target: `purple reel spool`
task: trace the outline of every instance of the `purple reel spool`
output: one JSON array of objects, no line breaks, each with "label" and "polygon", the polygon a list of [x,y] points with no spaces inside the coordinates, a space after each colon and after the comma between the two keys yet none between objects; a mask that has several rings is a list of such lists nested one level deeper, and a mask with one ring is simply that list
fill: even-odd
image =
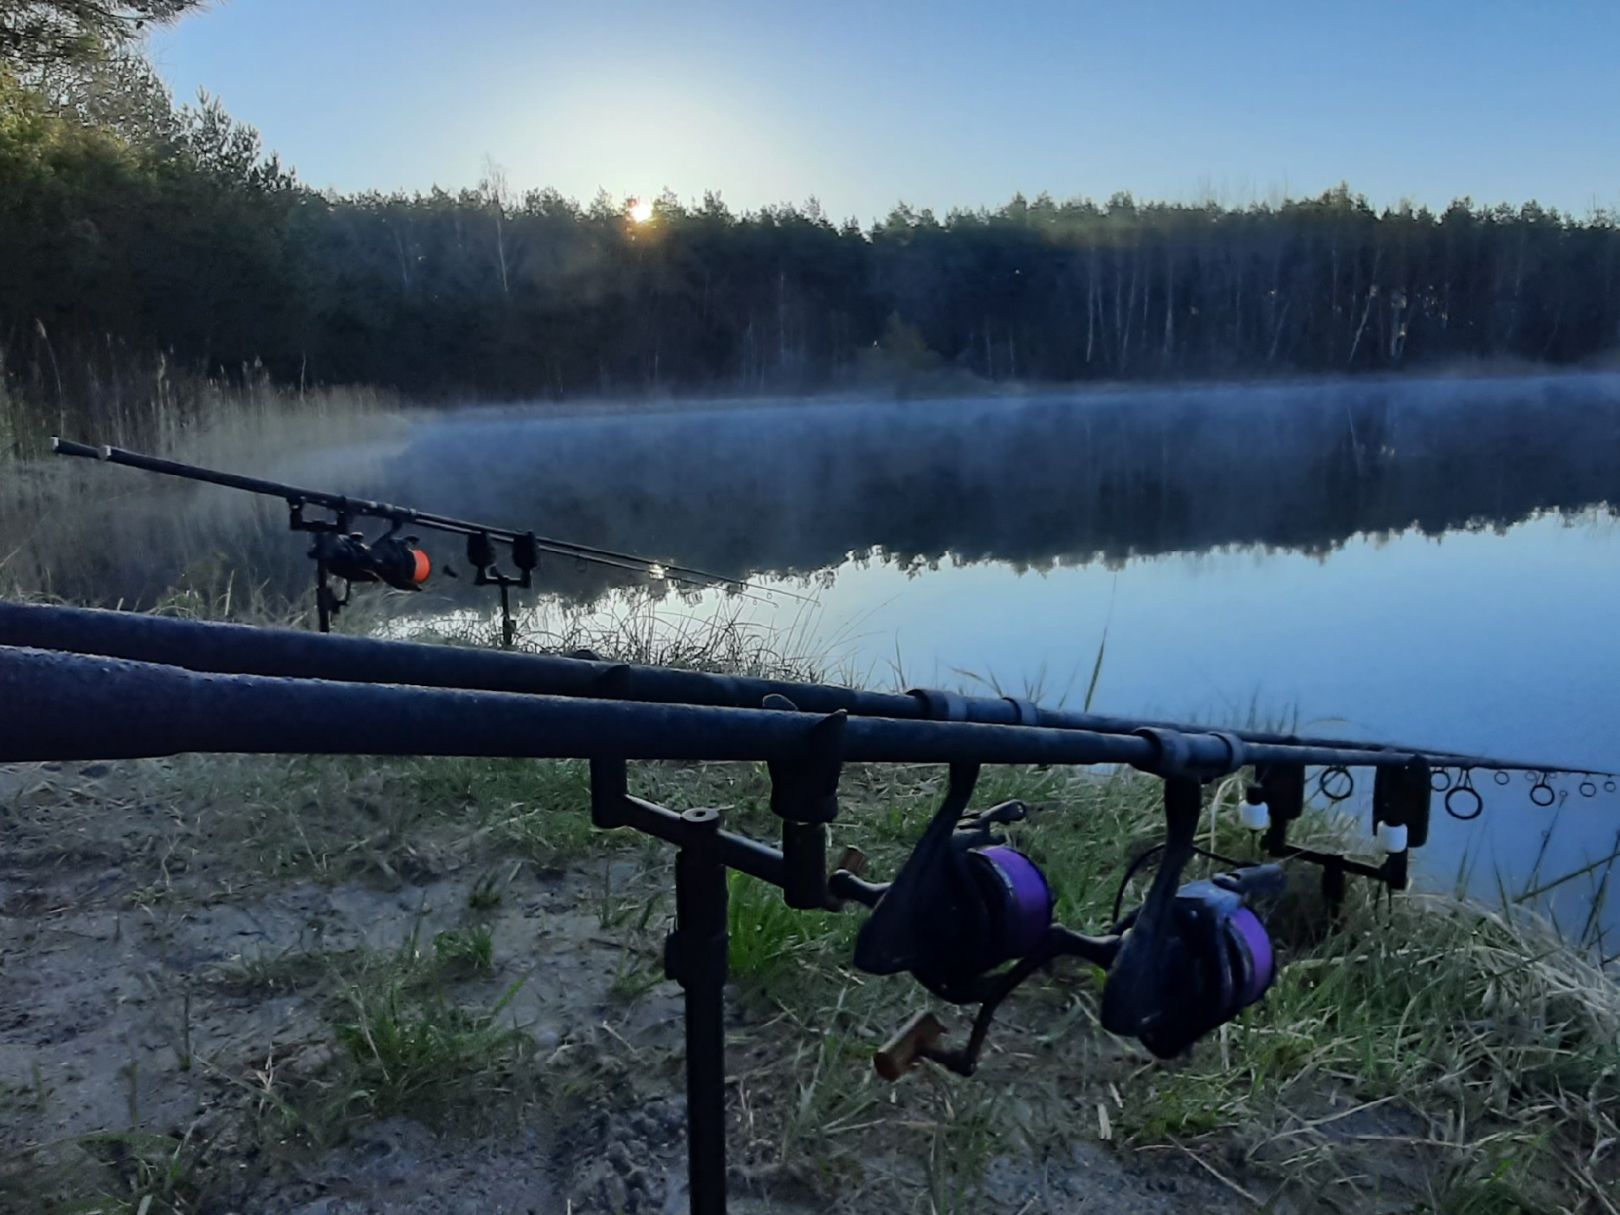
[{"label": "purple reel spool", "polygon": [[1275,974],[1275,960],[1272,945],[1263,926],[1251,910],[1243,906],[1232,912],[1228,919],[1231,936],[1247,956],[1249,964],[1246,970],[1244,988],[1241,994],[1241,1006],[1246,1007],[1258,1001],[1271,984]]},{"label": "purple reel spool", "polygon": [[1007,957],[1020,957],[1031,953],[1042,943],[1051,924],[1055,901],[1045,877],[1032,861],[1019,852],[1009,847],[998,845],[975,850],[971,853],[986,865],[1006,895],[1003,945]]}]

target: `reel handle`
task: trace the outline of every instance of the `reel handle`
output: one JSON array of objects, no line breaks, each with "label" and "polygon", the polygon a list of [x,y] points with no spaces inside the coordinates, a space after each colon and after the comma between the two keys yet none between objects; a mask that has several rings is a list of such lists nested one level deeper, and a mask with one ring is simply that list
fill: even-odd
[{"label": "reel handle", "polygon": [[875,1053],[873,1059],[875,1070],[885,1081],[896,1082],[924,1059],[935,1053],[946,1032],[946,1026],[929,1010],[923,1010],[912,1017]]}]

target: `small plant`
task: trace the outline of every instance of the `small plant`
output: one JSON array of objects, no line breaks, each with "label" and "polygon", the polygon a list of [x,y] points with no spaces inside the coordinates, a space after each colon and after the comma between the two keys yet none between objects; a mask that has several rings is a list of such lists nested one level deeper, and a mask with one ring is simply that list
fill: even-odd
[{"label": "small plant", "polygon": [[450,930],[438,933],[433,940],[434,957],[440,972],[450,976],[485,975],[493,972],[493,941],[491,929],[487,925],[479,924],[464,929]]},{"label": "small plant", "polygon": [[483,913],[492,911],[498,908],[502,901],[504,889],[516,875],[521,866],[520,862],[513,865],[504,878],[497,872],[493,871],[485,874],[477,880],[468,895],[467,903],[469,910],[475,913]]},{"label": "small plant", "polygon": [[220,966],[211,976],[214,988],[236,995],[275,995],[310,989],[332,975],[338,967],[351,958],[351,954],[313,950],[288,950],[277,954],[239,956]]},{"label": "small plant", "polygon": [[533,1039],[514,1026],[501,1025],[500,1018],[522,984],[511,985],[488,1011],[471,1011],[451,1004],[436,992],[422,999],[397,980],[378,991],[350,990],[351,1019],[337,1025],[337,1040],[347,1053],[354,1072],[346,1100],[378,1118],[402,1113],[429,1122],[456,1102],[475,1092],[484,1100],[493,1092],[508,1091],[516,1069],[532,1053]]},{"label": "small plant", "polygon": [[615,999],[628,1003],[633,1002],[665,980],[665,976],[661,967],[647,964],[645,960],[627,952],[621,959],[609,991]]},{"label": "small plant", "polygon": [[194,1141],[193,1128],[180,1135],[159,1135],[135,1131],[98,1134],[77,1141],[86,1152],[102,1161],[120,1177],[125,1188],[121,1192],[105,1194],[87,1206],[71,1208],[100,1215],[190,1215],[201,1210],[202,1188],[201,1145]]}]

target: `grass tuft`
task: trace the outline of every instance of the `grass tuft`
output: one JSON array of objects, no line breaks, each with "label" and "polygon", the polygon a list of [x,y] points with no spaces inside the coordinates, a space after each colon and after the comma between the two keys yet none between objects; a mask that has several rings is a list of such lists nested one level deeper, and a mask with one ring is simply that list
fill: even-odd
[{"label": "grass tuft", "polygon": [[494,969],[492,933],[488,926],[480,924],[463,929],[439,932],[433,940],[434,956],[440,971],[453,977],[492,974]]},{"label": "grass tuft", "polygon": [[402,1113],[425,1122],[440,1121],[447,1108],[470,1097],[486,1100],[496,1092],[509,1091],[512,1074],[532,1052],[533,1040],[516,1026],[503,1024],[500,1018],[522,984],[511,985],[488,1011],[466,1011],[435,992],[424,999],[400,981],[373,991],[355,987],[348,992],[352,1015],[336,1027],[338,1043],[347,1051],[353,1068],[345,1101],[352,1111],[357,1105],[376,1118]]}]

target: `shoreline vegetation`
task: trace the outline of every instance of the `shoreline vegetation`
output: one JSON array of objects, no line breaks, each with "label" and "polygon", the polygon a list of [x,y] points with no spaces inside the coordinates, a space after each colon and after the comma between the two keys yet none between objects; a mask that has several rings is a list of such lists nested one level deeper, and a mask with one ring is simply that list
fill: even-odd
[{"label": "shoreline vegetation", "polygon": [[[680,1183],[678,994],[657,965],[670,911],[669,852],[641,837],[592,830],[581,763],[219,756],[0,769],[14,848],[4,874],[8,950],[0,1130],[17,1148],[0,1174],[0,1196],[24,1209],[156,1214],[215,1210],[314,1211],[321,1193],[382,1194],[366,1162],[382,1149],[460,1187],[456,1201],[495,1204],[497,1174],[583,1212],[655,1212]],[[1096,1028],[1097,977],[1064,965],[1004,1009],[983,1071],[968,1081],[925,1070],[890,1088],[871,1074],[870,1051],[927,998],[908,979],[867,980],[847,966],[857,916],[790,912],[770,889],[733,876],[728,1102],[736,1194],[769,1210],[1007,1212],[1112,1194],[1116,1211],[1147,1212],[1168,1188],[1212,1210],[1611,1211],[1620,1171],[1620,987],[1530,912],[1427,892],[1382,899],[1356,884],[1342,925],[1328,925],[1308,873],[1294,873],[1297,892],[1272,918],[1284,968],[1265,1002],[1166,1065]],[[979,801],[1019,796],[1036,808],[1015,838],[1052,876],[1061,920],[1082,927],[1103,921],[1126,862],[1156,836],[1159,812],[1152,780],[1077,770],[987,769]],[[941,795],[938,770],[856,767],[847,774],[835,845],[858,844],[883,874],[901,861]],[[720,805],[731,828],[769,838],[768,780],[754,765],[641,764],[633,778],[643,796],[677,807]],[[679,637],[677,651],[627,625],[619,636],[536,637],[548,649],[574,642],[641,660],[812,677],[813,661],[772,652],[769,637]],[[1255,844],[1236,824],[1233,789],[1214,790],[1209,822],[1218,851],[1248,856]],[[1318,840],[1343,838],[1347,825],[1313,811],[1305,829]],[[168,611],[217,610],[181,597]],[[442,640],[488,645],[477,630]],[[555,1136],[562,1124],[602,1133]]]}]

